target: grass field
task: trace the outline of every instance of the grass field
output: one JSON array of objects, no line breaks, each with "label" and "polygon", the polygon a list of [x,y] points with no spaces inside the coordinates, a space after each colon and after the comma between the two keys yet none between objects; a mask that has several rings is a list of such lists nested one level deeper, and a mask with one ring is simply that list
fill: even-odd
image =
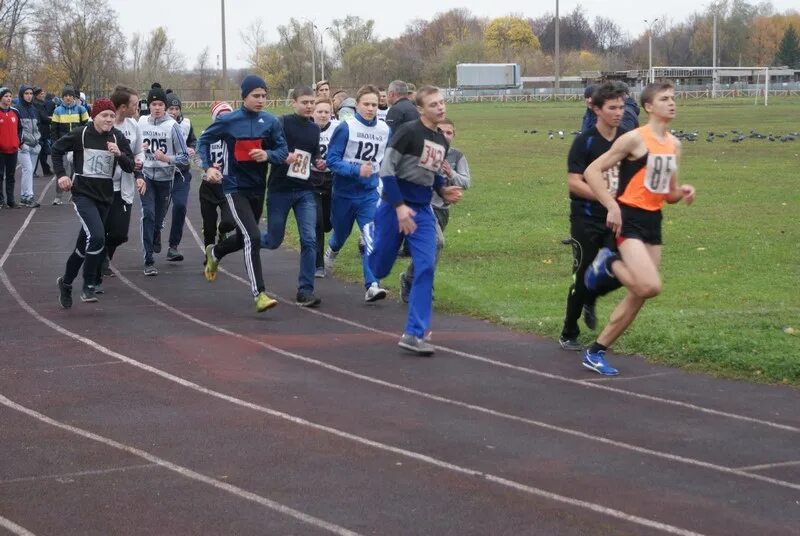
[{"label": "grass field", "polygon": [[[785,143],[751,139],[736,144],[727,139],[706,143],[705,133],[735,130],[780,134],[800,130],[800,99],[772,98],[769,107],[754,106],[753,100],[681,101],[673,128],[701,132],[697,142],[685,142],[680,180],[696,185],[698,193],[695,205],[666,206],[664,220],[663,293],[646,306],[628,333],[615,344],[615,352],[642,354],[655,361],[735,377],[800,385],[800,337],[783,332],[786,327],[800,328],[800,140]],[[456,146],[465,152],[472,170],[473,186],[452,212],[446,247],[436,277],[436,309],[467,314],[555,338],[560,331],[571,270],[571,249],[559,242],[569,235],[566,157],[572,138],[569,133],[580,125],[583,103],[562,103],[528,103],[466,104],[450,106],[448,114],[457,124]],[[348,244],[336,265],[339,276],[361,279],[354,244]],[[602,325],[622,295],[621,291],[599,300],[598,313]],[[384,286],[396,290],[398,270],[406,265],[401,260]],[[209,120],[209,113],[193,115],[197,134]],[[565,130],[566,138],[549,140],[547,130]],[[584,329],[581,340],[589,344],[596,334]],[[578,360],[577,354],[565,354],[563,358]],[[624,368],[624,358],[612,362]]]}]

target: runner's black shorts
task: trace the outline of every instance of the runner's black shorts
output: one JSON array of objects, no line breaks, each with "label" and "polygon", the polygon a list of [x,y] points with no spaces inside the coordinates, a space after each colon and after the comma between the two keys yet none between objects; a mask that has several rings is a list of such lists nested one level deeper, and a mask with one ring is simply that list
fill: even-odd
[{"label": "runner's black shorts", "polygon": [[656,245],[662,245],[662,212],[645,210],[620,204],[622,223],[622,227],[619,239],[617,241],[618,244],[627,238],[638,239],[647,244]]}]

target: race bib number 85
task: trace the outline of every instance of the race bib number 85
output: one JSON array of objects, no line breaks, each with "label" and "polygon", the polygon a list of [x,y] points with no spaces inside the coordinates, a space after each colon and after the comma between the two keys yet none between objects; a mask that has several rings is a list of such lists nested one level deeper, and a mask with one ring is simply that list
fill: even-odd
[{"label": "race bib number 85", "polygon": [[287,174],[290,177],[304,180],[308,179],[310,175],[311,155],[309,152],[295,149],[294,153],[296,157],[294,161],[289,167]]},{"label": "race bib number 85", "polygon": [[654,154],[650,153],[648,156],[644,184],[647,190],[653,193],[660,194],[669,194],[671,178],[677,170],[677,160],[675,154]]},{"label": "race bib number 85", "polygon": [[446,154],[445,147],[441,145],[426,139],[424,143],[422,154],[419,161],[418,166],[433,172],[438,173],[440,170]]}]

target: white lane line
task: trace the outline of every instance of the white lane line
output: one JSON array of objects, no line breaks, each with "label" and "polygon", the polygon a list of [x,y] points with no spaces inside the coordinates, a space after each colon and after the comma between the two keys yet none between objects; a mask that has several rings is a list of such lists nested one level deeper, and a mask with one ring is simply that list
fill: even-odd
[{"label": "white lane line", "polygon": [[793,461],[781,462],[767,464],[757,465],[750,466],[737,468],[737,470],[742,471],[753,471],[766,470],[775,468],[795,466],[800,466],[800,460]]},{"label": "white lane line", "polygon": [[[761,425],[792,432],[800,433],[800,427],[793,426],[710,408],[686,402],[631,391],[593,382],[588,380],[580,380],[541,371],[500,361],[482,356],[439,345],[434,345],[435,349],[487,364],[553,380],[560,381],[626,396],[679,407],[712,415]],[[384,335],[393,339],[398,339],[398,334],[382,330],[312,308],[301,308],[306,312],[374,333]],[[202,249],[202,241],[188,217],[185,223],[196,242]],[[249,286],[249,282],[220,266],[219,270],[234,279]],[[276,294],[275,298],[284,303],[294,305],[294,301],[288,300]]]},{"label": "white lane line", "polygon": [[66,365],[61,366],[45,367],[15,368],[0,368],[0,374],[7,373],[17,373],[33,371],[40,371],[44,373],[51,373],[57,370],[64,370],[80,368],[87,368],[112,365],[118,365],[123,364],[118,361],[105,361],[105,362],[82,364]]},{"label": "white lane line", "polygon": [[[2,267],[7,254],[14,246],[26,227],[26,222],[9,245],[5,255],[0,260],[0,279],[20,306],[32,316],[52,329],[68,337],[83,343],[95,350],[194,391],[298,425],[303,426],[382,451],[391,453],[467,476],[479,477],[502,486],[535,496],[564,504],[581,508],[634,524],[660,530],[666,533],[684,536],[697,536],[699,533],[631,514],[595,503],[561,495],[494,475],[460,466],[426,455],[375,441],[331,427],[319,424],[212,390],[104,347],[92,340],[72,332],[39,314],[22,298]],[[110,442],[122,449],[154,463],[162,462],[167,467],[177,472],[186,471],[185,477],[193,478],[276,509],[286,507],[267,499],[176,465],[139,450],[53,420],[32,410],[19,405],[0,395],[0,402],[54,425],[97,440]],[[306,514],[289,509],[298,515],[306,516]]]},{"label": "white lane line", "polygon": [[594,441],[642,454],[712,470],[722,473],[764,482],[800,491],[800,485],[761,475],[741,471],[696,459],[654,450],[575,430],[530,419],[430,393],[362,374],[306,356],[286,350],[237,332],[217,326],[187,313],[162,301],[138,286],[117,271],[118,280],[123,283],[149,301],[186,320],[212,331],[241,340],[294,360],[313,365],[349,377],[426,399],[533,426],[583,439]]},{"label": "white lane line", "polygon": [[588,382],[604,382],[604,381],[616,383],[616,382],[625,381],[644,379],[668,375],[672,375],[677,374],[677,371],[664,371],[666,372],[661,372],[641,375],[637,376],[624,376],[604,377],[600,377],[582,380]]},{"label": "white lane line", "polygon": [[159,467],[157,464],[150,463],[146,464],[141,464],[124,466],[106,469],[90,470],[68,473],[22,477],[4,480],[0,480],[0,485],[39,481],[44,480],[55,480],[60,481],[69,480],[86,476],[99,476],[121,472],[125,472],[136,469]]},{"label": "white lane line", "polygon": [[4,528],[14,534],[18,536],[35,536],[35,534],[21,526],[4,517],[0,516],[0,527]]},{"label": "white lane line", "polygon": [[200,482],[242,498],[256,503],[305,523],[338,535],[355,536],[357,533],[294,509],[233,485],[207,476],[158,457],[148,452],[116,441],[68,424],[57,421],[45,415],[16,403],[0,393],[0,404],[25,414],[35,419],[55,427],[133,455],[192,480]]}]

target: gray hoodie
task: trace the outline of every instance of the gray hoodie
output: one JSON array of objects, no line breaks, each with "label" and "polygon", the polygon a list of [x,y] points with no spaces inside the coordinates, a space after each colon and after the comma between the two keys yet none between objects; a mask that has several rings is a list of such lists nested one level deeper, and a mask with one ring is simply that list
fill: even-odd
[{"label": "gray hoodie", "polygon": [[24,92],[29,89],[33,90],[33,86],[24,83],[20,88],[19,93],[19,102],[17,108],[19,112],[20,120],[23,130],[23,144],[28,147],[33,148],[39,145],[41,136],[39,128],[39,124],[40,114],[33,102],[27,102],[24,98]]}]

